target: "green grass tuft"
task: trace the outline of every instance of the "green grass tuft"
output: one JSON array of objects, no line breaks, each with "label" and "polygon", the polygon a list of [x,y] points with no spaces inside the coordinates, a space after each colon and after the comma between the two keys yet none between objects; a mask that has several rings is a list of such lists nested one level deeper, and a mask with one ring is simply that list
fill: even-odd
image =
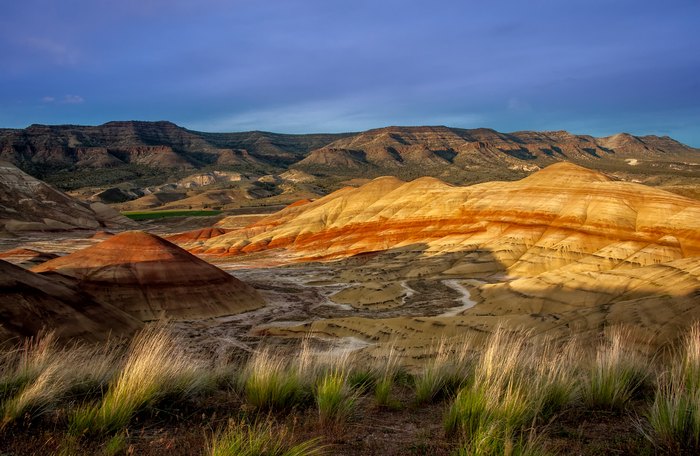
[{"label": "green grass tuft", "polygon": [[207,452],[208,456],[313,456],[323,454],[323,448],[318,446],[318,438],[293,445],[286,442],[287,436],[286,432],[273,429],[270,423],[258,423],[251,425],[240,423],[231,423],[226,430],[218,432],[214,435]]},{"label": "green grass tuft", "polygon": [[248,363],[243,379],[245,399],[251,405],[259,409],[272,410],[288,410],[304,402],[308,394],[301,377],[298,372],[282,357],[274,354],[268,350],[264,350],[255,354]]},{"label": "green grass tuft", "polygon": [[643,358],[631,348],[630,335],[628,331],[622,328],[614,328],[608,336],[607,340],[601,343],[598,348],[595,359],[591,365],[589,370],[584,376],[582,395],[584,402],[588,407],[596,409],[621,410],[626,406],[636,392],[644,383],[648,375],[648,361]]},{"label": "green grass tuft", "polygon": [[341,371],[336,370],[328,373],[321,377],[314,389],[314,394],[319,414],[319,421],[322,426],[337,425],[344,423],[351,415],[354,410],[357,397],[351,390],[347,384],[345,374]]}]

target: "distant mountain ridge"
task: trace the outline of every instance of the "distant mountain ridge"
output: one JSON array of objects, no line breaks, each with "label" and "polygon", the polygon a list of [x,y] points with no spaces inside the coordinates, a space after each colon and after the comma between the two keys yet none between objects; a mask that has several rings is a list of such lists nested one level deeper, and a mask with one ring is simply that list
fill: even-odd
[{"label": "distant mountain ridge", "polygon": [[115,121],[96,126],[59,125],[55,126],[33,125],[25,129],[0,129],[0,157],[19,166],[30,164],[59,165],[72,165],[90,167],[117,166],[132,163],[162,168],[200,168],[205,165],[254,163],[277,166],[296,162],[308,152],[346,135],[339,134],[284,135],[257,131],[240,133],[204,133],[191,131],[170,122]]},{"label": "distant mountain ridge", "polygon": [[[556,162],[568,161],[603,170],[622,166],[626,172],[640,172],[631,168],[641,161],[676,163],[676,168],[700,176],[700,151],[666,136],[635,136],[624,133],[602,138],[559,131],[543,132],[526,131],[503,133],[487,128],[463,129],[440,126],[408,127],[392,126],[355,133],[290,135],[257,131],[234,133],[206,133],[189,130],[170,122],[118,121],[96,126],[61,125],[57,126],[33,125],[25,129],[0,129],[0,159],[10,162],[31,174],[66,189],[71,189],[151,177],[160,183],[176,175],[201,169],[231,169],[262,174],[277,174],[291,168],[317,176],[371,177],[390,174],[406,179],[430,175],[454,182],[474,182],[479,180],[479,170],[489,170],[489,178],[514,179]],[[660,172],[669,167],[664,164]]]},{"label": "distant mountain ridge", "polygon": [[685,145],[668,137],[648,136],[638,137],[624,133],[601,138],[585,135],[576,135],[563,131],[542,132],[526,131],[510,133],[501,133],[491,129],[461,129],[440,127],[389,127],[371,130],[338,140],[312,152],[298,166],[319,165],[358,167],[364,165],[385,166],[402,166],[410,163],[437,166],[453,163],[462,166],[478,166],[487,163],[516,164],[520,162],[547,164],[557,161],[575,161],[588,162],[606,158],[622,159],[633,158],[672,158],[681,159],[690,155],[698,154],[698,150]]}]

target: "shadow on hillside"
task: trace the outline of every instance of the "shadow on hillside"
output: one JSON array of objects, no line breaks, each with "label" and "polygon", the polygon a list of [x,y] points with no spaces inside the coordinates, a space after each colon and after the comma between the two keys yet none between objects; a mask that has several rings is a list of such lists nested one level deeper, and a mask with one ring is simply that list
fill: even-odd
[{"label": "shadow on hillside", "polygon": [[[459,331],[449,324],[450,319],[459,320],[465,331],[489,331],[500,325],[530,330],[535,334],[547,334],[557,339],[576,335],[586,338],[597,337],[610,325],[627,325],[641,344],[649,340],[656,346],[672,342],[695,321],[700,320],[700,283],[696,277],[677,268],[654,265],[646,267],[656,279],[647,281],[640,279],[639,268],[617,269],[613,272],[561,272],[562,280],[556,281],[558,270],[551,274],[514,277],[508,275],[507,265],[499,258],[508,257],[509,251],[496,253],[488,249],[480,248],[450,252],[432,253],[426,244],[418,243],[392,249],[359,253],[349,258],[323,263],[328,270],[329,278],[338,283],[350,284],[404,282],[413,292],[400,307],[371,311],[371,307],[363,308],[362,317],[375,319],[433,317],[448,321],[447,331]],[[468,290],[476,305],[452,317],[440,316],[448,310],[459,306],[459,293],[444,284],[446,280],[456,280]],[[341,317],[354,316],[351,311]]]}]

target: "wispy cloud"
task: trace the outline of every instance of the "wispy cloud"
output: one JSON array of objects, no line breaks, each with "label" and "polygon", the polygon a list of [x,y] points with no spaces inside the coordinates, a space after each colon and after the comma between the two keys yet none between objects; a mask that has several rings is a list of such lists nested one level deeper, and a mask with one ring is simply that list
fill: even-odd
[{"label": "wispy cloud", "polygon": [[85,102],[84,96],[68,94],[60,98],[57,98],[53,96],[45,96],[41,98],[41,102],[49,104],[53,103],[64,104],[81,104]]},{"label": "wispy cloud", "polygon": [[77,50],[72,48],[66,44],[56,40],[41,37],[31,36],[22,40],[22,44],[29,49],[46,56],[54,63],[60,65],[72,65],[77,63],[79,54]]},{"label": "wispy cloud", "polygon": [[514,113],[519,113],[528,112],[532,110],[530,104],[523,100],[515,97],[508,99],[507,108],[508,111]]},{"label": "wispy cloud", "polygon": [[444,125],[462,127],[482,126],[484,119],[482,115],[473,113],[446,114],[437,116],[426,116],[404,104],[390,104],[366,97],[321,100],[268,107],[263,109],[251,109],[200,120],[186,124],[190,128],[206,131],[241,131],[259,129],[288,133],[337,132],[358,131],[390,125]]},{"label": "wispy cloud", "polygon": [[61,101],[65,104],[81,104],[85,102],[85,100],[82,96],[78,95],[65,95]]}]

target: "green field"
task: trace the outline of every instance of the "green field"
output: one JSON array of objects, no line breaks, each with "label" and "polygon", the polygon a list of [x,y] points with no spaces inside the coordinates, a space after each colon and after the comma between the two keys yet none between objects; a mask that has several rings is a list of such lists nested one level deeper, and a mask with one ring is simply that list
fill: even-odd
[{"label": "green field", "polygon": [[202,217],[219,215],[222,211],[216,210],[164,210],[160,211],[132,211],[122,212],[123,215],[133,220],[138,220],[136,221],[144,220],[157,219],[169,217]]}]

